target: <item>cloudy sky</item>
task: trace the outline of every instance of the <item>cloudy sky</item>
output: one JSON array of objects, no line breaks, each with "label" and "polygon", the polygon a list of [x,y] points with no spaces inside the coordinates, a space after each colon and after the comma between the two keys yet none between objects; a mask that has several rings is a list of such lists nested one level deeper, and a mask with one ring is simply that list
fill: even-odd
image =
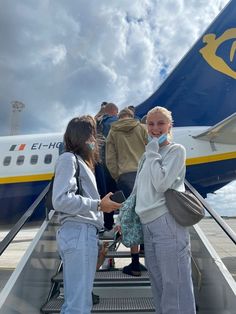
[{"label": "cloudy sky", "polygon": [[121,108],[128,104],[138,105],[153,93],[171,70],[199,37],[229,0],[144,0],[140,1],[116,0],[42,0],[38,1],[26,0],[2,0],[0,10],[0,71],[1,75],[0,86],[0,135],[6,135],[10,133],[11,117],[11,102],[16,100],[24,103],[25,107],[20,116],[19,124],[20,134],[33,133],[63,131],[69,119],[75,115],[86,113],[95,114],[98,110],[102,101],[111,101],[115,103]]},{"label": "cloudy sky", "polygon": [[219,215],[228,216],[236,216],[236,181],[232,182],[226,186],[215,192],[215,194],[208,194],[207,201],[214,210],[216,210]]}]

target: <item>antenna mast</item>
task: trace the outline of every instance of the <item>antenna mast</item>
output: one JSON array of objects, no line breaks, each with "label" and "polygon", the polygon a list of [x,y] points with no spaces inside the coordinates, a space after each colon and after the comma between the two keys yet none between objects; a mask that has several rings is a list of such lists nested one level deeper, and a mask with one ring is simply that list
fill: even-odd
[{"label": "antenna mast", "polygon": [[25,104],[19,101],[12,101],[11,103],[12,107],[11,122],[11,128],[10,135],[15,135],[19,134],[20,126],[20,114],[25,107]]}]

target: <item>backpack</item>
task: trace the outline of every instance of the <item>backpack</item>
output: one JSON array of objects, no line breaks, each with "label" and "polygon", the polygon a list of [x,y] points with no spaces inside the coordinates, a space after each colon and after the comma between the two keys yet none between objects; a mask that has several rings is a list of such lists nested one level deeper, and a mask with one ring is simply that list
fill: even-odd
[{"label": "backpack", "polygon": [[118,117],[117,116],[113,116],[106,114],[102,117],[100,124],[101,124],[100,128],[101,126],[102,133],[105,138],[107,137],[110,130],[111,126],[112,123],[117,121],[118,119]]},{"label": "backpack", "polygon": [[[45,196],[45,206],[49,211],[51,210],[55,210],[52,203],[52,197],[53,185],[55,176],[53,176],[49,184],[49,188],[48,191]],[[78,188],[75,194],[79,195],[83,195],[83,192],[80,175],[80,168],[78,158],[76,154],[74,154],[74,155],[76,159],[77,168],[74,176],[75,176],[77,182],[77,186]]]}]

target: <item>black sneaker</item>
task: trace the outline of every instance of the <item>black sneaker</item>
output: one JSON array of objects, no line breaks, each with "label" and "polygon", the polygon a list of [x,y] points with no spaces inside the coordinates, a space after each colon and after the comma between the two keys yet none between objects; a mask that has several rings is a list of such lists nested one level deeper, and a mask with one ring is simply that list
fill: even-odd
[{"label": "black sneaker", "polygon": [[123,273],[133,276],[137,276],[135,277],[141,276],[141,271],[139,266],[136,268],[134,268],[132,263],[128,264],[130,265],[124,267],[122,271]]},{"label": "black sneaker", "polygon": [[93,305],[99,304],[100,300],[99,295],[95,295],[92,291],[92,299]]},{"label": "black sneaker", "polygon": [[139,263],[140,272],[141,271],[147,271],[147,269],[143,264]]}]

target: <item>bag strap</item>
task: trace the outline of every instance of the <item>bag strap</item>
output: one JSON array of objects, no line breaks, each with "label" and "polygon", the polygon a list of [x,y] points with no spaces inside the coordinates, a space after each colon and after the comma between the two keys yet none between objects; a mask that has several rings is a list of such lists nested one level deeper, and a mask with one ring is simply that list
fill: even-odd
[{"label": "bag strap", "polygon": [[141,157],[137,171],[137,174],[140,172],[143,166],[146,159],[145,155],[143,153],[143,156]]},{"label": "bag strap", "polygon": [[77,168],[76,169],[75,176],[77,184],[78,190],[77,188],[76,194],[79,195],[83,195],[83,190],[81,182],[80,173],[80,167],[78,158],[76,154],[74,153],[73,153],[75,157],[76,161]]}]

